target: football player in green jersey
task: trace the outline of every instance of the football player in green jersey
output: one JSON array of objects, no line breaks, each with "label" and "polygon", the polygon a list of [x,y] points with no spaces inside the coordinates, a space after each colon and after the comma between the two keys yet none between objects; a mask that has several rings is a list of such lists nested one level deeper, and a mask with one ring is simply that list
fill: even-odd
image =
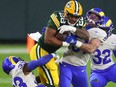
[{"label": "football player in green jersey", "polygon": [[[67,2],[64,8],[64,11],[56,11],[52,13],[50,17],[47,24],[45,33],[41,36],[38,42],[32,49],[30,53],[31,60],[37,60],[37,58],[47,55],[48,53],[52,53],[57,51],[60,47],[65,45],[69,46],[69,44],[63,41],[58,40],[55,35],[58,33],[59,33],[59,27],[63,25],[68,25],[73,26],[77,28],[80,28],[78,29],[76,30],[77,34],[79,34],[83,37],[88,37],[89,35],[87,31],[82,29],[81,28],[84,24],[84,20],[82,16],[82,7],[80,3],[75,0],[69,0],[71,1]],[[43,66],[38,68],[39,70],[39,75],[42,83],[46,85],[48,87],[54,87],[59,84],[59,82],[58,67],[53,57],[48,63]]]}]

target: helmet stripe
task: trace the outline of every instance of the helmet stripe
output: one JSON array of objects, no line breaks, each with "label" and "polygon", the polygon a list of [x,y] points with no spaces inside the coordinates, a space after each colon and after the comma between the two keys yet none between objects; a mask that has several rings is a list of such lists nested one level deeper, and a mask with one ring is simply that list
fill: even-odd
[{"label": "helmet stripe", "polygon": [[78,15],[81,16],[83,11],[82,8],[81,4],[78,2],[79,10],[78,11]]},{"label": "helmet stripe", "polygon": [[108,25],[108,28],[111,24],[111,20],[108,20],[106,24],[107,27]]},{"label": "helmet stripe", "polygon": [[100,16],[104,16],[105,15],[104,12],[99,12]]},{"label": "helmet stripe", "polygon": [[13,61],[13,56],[10,56],[9,58],[10,62],[14,65],[16,64],[14,60]]},{"label": "helmet stripe", "polygon": [[75,13],[76,15],[79,11],[79,6],[77,1],[75,1]]}]

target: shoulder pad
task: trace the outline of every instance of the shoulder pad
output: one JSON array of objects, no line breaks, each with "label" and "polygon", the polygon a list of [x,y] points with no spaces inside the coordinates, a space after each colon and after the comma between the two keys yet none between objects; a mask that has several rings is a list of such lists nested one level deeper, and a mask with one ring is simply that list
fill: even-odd
[{"label": "shoulder pad", "polygon": [[92,28],[88,30],[88,31],[90,35],[90,40],[94,38],[98,38],[99,39],[103,42],[106,40],[107,36],[106,32],[103,30],[99,28]]},{"label": "shoulder pad", "polygon": [[60,25],[60,16],[58,11],[56,11],[52,14],[51,15],[50,17],[56,26],[58,28]]}]

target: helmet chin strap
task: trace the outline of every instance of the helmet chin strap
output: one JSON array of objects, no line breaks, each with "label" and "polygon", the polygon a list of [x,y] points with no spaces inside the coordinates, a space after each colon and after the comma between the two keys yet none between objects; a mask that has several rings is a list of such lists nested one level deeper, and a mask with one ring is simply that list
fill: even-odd
[{"label": "helmet chin strap", "polygon": [[72,24],[68,21],[70,20],[67,20],[67,21],[70,26],[73,26],[77,23]]},{"label": "helmet chin strap", "polygon": [[70,23],[68,19],[67,20],[67,21],[70,26],[74,26],[78,21],[79,19],[73,24]]},{"label": "helmet chin strap", "polygon": [[87,19],[88,22],[94,24],[96,23],[91,19]]}]

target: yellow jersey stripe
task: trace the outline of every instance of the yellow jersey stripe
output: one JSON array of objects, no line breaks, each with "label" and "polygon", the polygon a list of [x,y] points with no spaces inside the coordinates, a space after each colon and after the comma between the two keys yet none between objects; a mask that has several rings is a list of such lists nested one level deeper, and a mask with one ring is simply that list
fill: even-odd
[{"label": "yellow jersey stripe", "polygon": [[55,14],[52,14],[51,17],[57,28],[60,26],[60,23]]}]

